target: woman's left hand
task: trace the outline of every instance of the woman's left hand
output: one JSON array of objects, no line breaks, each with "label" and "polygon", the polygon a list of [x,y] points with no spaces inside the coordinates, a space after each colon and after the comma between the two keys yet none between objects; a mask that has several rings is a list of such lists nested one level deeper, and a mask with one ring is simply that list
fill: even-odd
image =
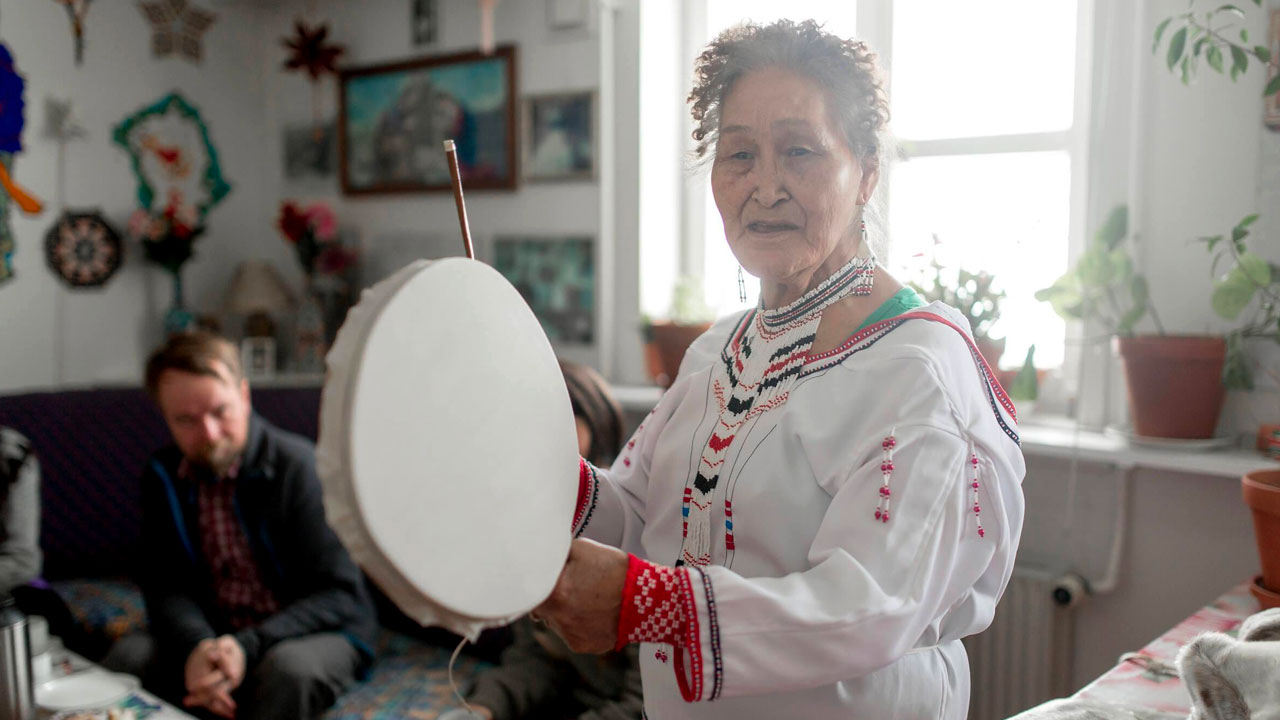
[{"label": "woman's left hand", "polygon": [[628,556],[620,550],[585,539],[579,539],[572,542],[568,559],[550,597],[534,611],[534,615],[548,624],[576,653],[603,653],[613,650],[616,645],[622,598],[628,570]]}]

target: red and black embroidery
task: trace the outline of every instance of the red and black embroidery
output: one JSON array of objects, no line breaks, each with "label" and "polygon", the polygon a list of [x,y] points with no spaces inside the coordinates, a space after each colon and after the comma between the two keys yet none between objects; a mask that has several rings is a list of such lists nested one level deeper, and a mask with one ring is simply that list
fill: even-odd
[{"label": "red and black embroidery", "polygon": [[[631,554],[623,593],[616,649],[620,650],[630,643],[652,643],[672,645],[678,684],[683,698],[690,702],[701,700],[703,693],[701,638],[695,598],[688,569],[656,565]],[[690,668],[685,663],[686,652],[689,656]]]}]

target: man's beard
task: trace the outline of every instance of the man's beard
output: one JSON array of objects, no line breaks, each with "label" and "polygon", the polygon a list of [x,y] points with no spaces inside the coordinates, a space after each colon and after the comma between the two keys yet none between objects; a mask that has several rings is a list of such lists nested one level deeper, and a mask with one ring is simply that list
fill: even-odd
[{"label": "man's beard", "polygon": [[227,443],[209,448],[198,458],[189,458],[190,462],[199,469],[207,472],[218,478],[224,477],[235,463],[239,456],[241,450]]}]

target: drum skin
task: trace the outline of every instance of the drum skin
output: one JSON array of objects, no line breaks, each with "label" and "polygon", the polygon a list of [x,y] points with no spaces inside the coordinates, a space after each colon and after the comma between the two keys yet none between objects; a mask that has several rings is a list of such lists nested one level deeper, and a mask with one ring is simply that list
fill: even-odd
[{"label": "drum skin", "polygon": [[317,457],[329,522],[358,563],[404,612],[425,625],[443,625],[470,638],[486,627],[503,624],[531,610],[549,596],[567,556],[578,482],[576,434],[569,397],[553,351],[533,312],[507,280],[486,264],[463,258],[415,262],[367,291],[349,314],[328,356]]}]

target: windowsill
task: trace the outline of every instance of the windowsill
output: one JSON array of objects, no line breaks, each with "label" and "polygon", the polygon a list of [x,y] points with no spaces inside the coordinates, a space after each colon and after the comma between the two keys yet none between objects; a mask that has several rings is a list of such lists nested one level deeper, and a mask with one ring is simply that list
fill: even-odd
[{"label": "windowsill", "polygon": [[610,390],[621,406],[623,410],[630,412],[645,413],[655,408],[665,389],[652,385],[611,385]]},{"label": "windowsill", "polygon": [[1122,437],[1102,432],[1080,429],[1068,418],[1060,416],[1030,417],[1018,427],[1024,455],[1109,463],[1122,467],[1137,467],[1227,478],[1238,478],[1247,472],[1270,468],[1280,469],[1280,463],[1254,450],[1241,447],[1187,450],[1139,446],[1132,444]]},{"label": "windowsill", "polygon": [[[1272,468],[1280,469],[1280,463],[1254,450],[1241,447],[1207,450],[1185,450],[1138,446],[1112,434],[1076,428],[1075,423],[1065,416],[1044,415],[1029,418],[1018,427],[1024,454],[1028,456],[1067,459],[1074,457],[1082,461],[1108,463],[1123,467],[1137,467],[1226,478],[1237,478],[1254,470]],[[625,411],[646,412],[656,405],[664,390],[655,386],[615,386],[611,389]]]}]

